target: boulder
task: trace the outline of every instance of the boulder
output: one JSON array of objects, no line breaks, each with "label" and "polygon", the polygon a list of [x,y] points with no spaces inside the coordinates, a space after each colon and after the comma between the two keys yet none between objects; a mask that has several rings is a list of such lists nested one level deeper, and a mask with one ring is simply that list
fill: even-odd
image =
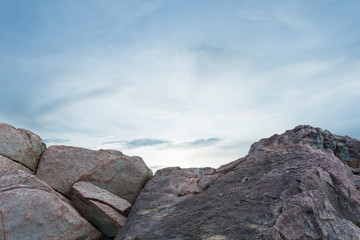
[{"label": "boulder", "polygon": [[95,201],[90,200],[86,202],[81,200],[75,196],[73,196],[72,201],[77,210],[90,222],[100,230],[104,234],[108,237],[115,237],[116,235],[126,222],[126,218],[112,208],[105,204]]},{"label": "boulder", "polygon": [[59,198],[58,194],[42,181],[37,179],[35,176],[20,170],[6,172],[1,178],[0,176],[0,212],[2,220],[0,224],[0,235],[5,239],[72,239],[99,239],[102,234],[88,222],[70,205]]},{"label": "boulder", "polygon": [[4,123],[0,123],[0,155],[19,163],[34,171],[36,170],[38,162],[42,154],[45,150],[46,146],[43,142],[40,137],[33,133],[27,130],[23,129],[17,129],[10,125]]},{"label": "boulder", "polygon": [[0,176],[4,174],[8,171],[15,170],[19,169],[27,172],[32,173],[32,171],[21,164],[20,164],[9,159],[1,155],[0,156]]},{"label": "boulder", "polygon": [[72,197],[75,196],[83,201],[91,200],[103,203],[104,204],[108,205],[120,213],[125,216],[127,216],[131,209],[131,204],[127,201],[115,195],[108,191],[90,183],[81,181],[76,183],[75,183],[72,188]]},{"label": "boulder", "polygon": [[75,147],[65,146],[50,146],[44,153],[40,159],[36,176],[47,183],[53,188],[70,198],[71,196],[70,191],[72,186],[75,182],[82,181],[90,182],[113,193],[118,196],[125,199],[131,203],[133,203],[144,185],[151,177],[152,173],[141,158],[137,157],[130,157],[125,155],[118,151],[112,150],[100,150],[98,151]]},{"label": "boulder", "polygon": [[[166,175],[156,173],[153,179],[149,181],[135,203],[126,223],[115,239],[190,239],[321,239],[360,239],[360,193],[356,188],[353,176],[349,168],[329,150],[318,149],[312,145],[292,142],[288,144],[277,144],[250,152],[249,156],[218,169],[216,175],[221,170],[227,173],[210,184],[208,188],[199,193],[180,195],[182,191],[176,188],[170,178],[173,172],[180,175],[178,170],[165,171],[170,173]],[[190,178],[197,176],[185,175]]]},{"label": "boulder", "polygon": [[127,221],[124,227],[125,229],[120,230],[120,235],[115,239],[144,239],[148,233],[154,229],[152,227],[162,221],[164,217],[176,210],[176,205],[181,202],[194,196],[200,193],[209,186],[222,175],[212,168],[189,168],[171,167],[159,170],[158,170],[152,179],[148,181],[141,193],[138,197],[131,211]]},{"label": "boulder", "polygon": [[288,130],[284,133],[280,135],[276,134],[269,138],[265,138],[253,144],[250,149],[249,153],[259,151],[276,146],[289,146],[297,143],[302,144],[308,144],[316,149],[320,149],[324,150],[329,149],[341,160],[346,164],[351,167],[356,168],[360,167],[359,163],[360,159],[360,141],[356,139],[352,138],[348,136],[340,136],[333,134],[329,131],[307,125],[300,125],[291,130]]}]

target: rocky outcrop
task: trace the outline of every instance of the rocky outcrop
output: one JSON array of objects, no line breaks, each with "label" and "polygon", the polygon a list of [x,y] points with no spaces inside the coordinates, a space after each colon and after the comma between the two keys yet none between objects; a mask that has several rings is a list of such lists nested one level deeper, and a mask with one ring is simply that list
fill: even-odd
[{"label": "rocky outcrop", "polygon": [[99,239],[102,234],[88,222],[82,218],[78,212],[70,205],[59,198],[57,193],[49,186],[45,183],[39,180],[33,175],[20,170],[10,171],[0,177],[0,213],[1,217],[0,226],[0,234],[1,238],[10,240],[14,239],[62,239],[66,240],[75,239]]},{"label": "rocky outcrop", "polygon": [[115,237],[116,235],[126,222],[126,217],[129,212],[131,208],[131,204],[127,201],[109,192],[90,183],[86,182],[78,182],[73,185],[71,193],[72,197],[71,198],[74,206],[81,214],[104,234],[109,237]]},{"label": "rocky outcrop", "polygon": [[[264,139],[254,145],[247,156],[210,172],[209,176],[221,175],[206,188],[201,191],[196,188],[190,178],[185,181],[187,185],[178,189],[173,187],[172,181],[169,177],[172,171],[181,171],[173,169],[162,170],[156,173],[153,179],[148,182],[136,201],[125,225],[117,236],[116,239],[214,239],[360,239],[360,196],[354,181],[354,176],[349,168],[342,161],[351,165],[356,158],[356,149],[345,144],[356,144],[357,140],[348,139],[345,143],[336,135],[332,136],[329,132],[307,126],[300,126],[281,135],[277,135],[271,139]],[[340,159],[333,153],[346,151],[340,149],[349,149],[348,159]],[[327,138],[336,139],[336,147],[328,147]],[[305,132],[317,132],[324,140],[319,140],[311,134],[311,138]],[[188,184],[194,192],[183,195],[176,195],[188,188]],[[322,142],[326,144],[316,144]]]},{"label": "rocky outcrop", "polygon": [[39,136],[27,130],[23,129],[17,129],[9,125],[4,123],[0,123],[0,155],[12,160],[23,165],[33,171],[35,171],[39,160],[46,147]]},{"label": "rocky outcrop", "polygon": [[360,154],[360,141],[356,139],[352,138],[348,136],[340,136],[333,134],[327,130],[323,130],[320,128],[315,128],[308,125],[300,125],[293,129],[294,130],[289,130],[284,133],[280,135],[276,134],[269,138],[265,138],[257,142],[252,145],[249,153],[253,153],[257,151],[262,150],[276,146],[289,146],[295,144],[308,144],[316,149],[320,149],[324,150],[329,149],[341,160],[346,164],[354,168],[359,168]]},{"label": "rocky outcrop", "polygon": [[70,198],[71,196],[70,191],[73,184],[79,181],[86,181],[109,191],[133,204],[145,183],[153,176],[151,171],[140,157],[130,157],[125,155],[118,151],[112,150],[101,150],[97,151],[81,148],[65,146],[50,146],[41,157],[36,175],[40,179],[46,182],[53,188]]},{"label": "rocky outcrop", "polygon": [[347,136],[343,137],[332,134],[328,131],[305,125],[299,126],[282,134],[263,139],[252,145],[248,155],[218,168],[186,168],[172,167],[159,170],[151,180],[152,173],[140,157],[129,157],[116,150],[93,150],[64,146],[51,146],[45,151],[45,147],[40,137],[27,130],[15,128],[6,124],[0,124],[0,238],[9,239],[107,239],[135,239],[139,240],[152,239],[297,239],[360,239],[360,168],[359,164],[360,141]]}]

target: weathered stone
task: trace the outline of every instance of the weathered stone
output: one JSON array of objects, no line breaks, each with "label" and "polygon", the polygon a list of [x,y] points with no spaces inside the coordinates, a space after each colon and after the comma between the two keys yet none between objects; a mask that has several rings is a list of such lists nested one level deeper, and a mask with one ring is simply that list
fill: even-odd
[{"label": "weathered stone", "polygon": [[35,176],[20,170],[6,172],[1,178],[0,176],[0,214],[2,220],[0,226],[0,236],[6,239],[65,239],[69,240],[76,239],[99,239],[102,235],[91,224],[81,217],[79,213],[70,205],[60,199],[54,190],[53,190],[45,183],[37,179]]},{"label": "weathered stone", "polygon": [[[147,181],[152,178],[152,172],[146,165],[142,158],[138,157],[131,157],[124,155],[120,157],[113,158],[107,162],[100,166],[94,171],[83,177],[81,180],[85,181],[90,182],[115,194],[128,201],[133,204]],[[100,150],[103,151],[108,151],[106,150]]]},{"label": "weathered stone", "polygon": [[40,137],[33,133],[27,130],[23,129],[17,129],[9,125],[4,123],[0,123],[0,155],[1,155],[21,164],[34,171],[35,171],[39,160],[42,154],[46,150],[46,145],[42,141]]},{"label": "weathered stone", "polygon": [[166,182],[155,174],[154,178],[148,182],[129,215],[127,222],[115,239],[160,239],[165,236],[169,239],[295,239],[360,239],[360,233],[360,198],[359,192],[356,188],[351,171],[330,151],[318,150],[308,145],[298,144],[272,146],[252,153],[245,157],[237,166],[215,181],[202,193],[193,195],[180,201],[168,195],[160,194],[159,189],[165,190],[168,194],[170,180]]},{"label": "weathered stone", "polygon": [[91,200],[99,202],[108,205],[113,208],[120,213],[125,216],[127,216],[130,211],[131,207],[131,204],[127,201],[117,196],[106,190],[87,182],[85,182],[81,181],[74,184],[72,190],[72,196],[76,195],[75,196],[85,202]]},{"label": "weathered stone", "polygon": [[151,170],[149,170],[143,160],[137,157],[129,157],[118,151],[112,150],[101,150],[97,151],[81,148],[65,146],[50,146],[44,153],[40,160],[36,176],[46,182],[52,187],[66,196],[70,198],[70,191],[71,187],[75,182],[82,181],[90,182],[117,195],[125,199],[131,203],[133,203],[144,185],[152,175]]},{"label": "weathered stone", "polygon": [[269,138],[265,138],[253,144],[250,149],[249,153],[253,153],[260,150],[264,150],[273,146],[288,146],[299,143],[302,144],[308,144],[314,148],[324,150],[329,149],[340,159],[346,164],[351,167],[355,168],[359,168],[360,158],[360,141],[356,139],[351,138],[347,136],[340,136],[333,134],[327,130],[323,130],[320,128],[315,128],[308,125],[300,125],[291,130],[289,130],[284,133],[280,135],[276,134]]},{"label": "weathered stone", "polygon": [[90,222],[95,226],[104,234],[109,237],[115,237],[116,235],[126,222],[126,217],[123,216],[118,212],[109,206],[96,201],[89,200],[85,202],[80,199],[74,195],[72,199],[73,204],[78,211]]},{"label": "weathered stone", "polygon": [[[216,180],[221,175],[212,168],[188,168],[182,169],[178,167],[172,167],[163,169],[157,171],[152,179],[148,181],[140,195],[138,197],[131,211],[128,219],[131,219],[130,223],[125,223],[126,230],[119,230],[122,232],[127,234],[119,234],[123,237],[118,236],[118,239],[133,239],[146,237],[147,232],[152,230],[152,226],[156,226],[163,218],[174,211],[177,204],[202,192],[202,189],[208,187],[207,185]],[[204,177],[208,178],[200,181]],[[210,179],[212,175],[214,179]]]},{"label": "weathered stone", "polygon": [[18,169],[21,170],[31,173],[33,172],[27,168],[21,164],[20,164],[0,155],[0,176],[7,172],[8,171],[14,170]]}]

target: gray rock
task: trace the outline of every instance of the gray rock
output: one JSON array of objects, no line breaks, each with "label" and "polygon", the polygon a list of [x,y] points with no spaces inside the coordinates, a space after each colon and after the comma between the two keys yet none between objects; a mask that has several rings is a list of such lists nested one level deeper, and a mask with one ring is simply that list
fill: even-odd
[{"label": "gray rock", "polygon": [[123,216],[118,212],[109,206],[96,201],[89,200],[83,201],[75,196],[72,197],[72,202],[75,207],[81,214],[83,216],[90,222],[95,226],[104,234],[108,237],[115,237],[116,235],[126,222],[126,217]]},{"label": "gray rock", "polygon": [[101,233],[92,226],[91,224],[81,217],[79,213],[70,205],[60,199],[54,190],[53,190],[45,183],[37,179],[35,176],[20,170],[6,172],[1,178],[0,176],[0,214],[2,220],[0,224],[0,236],[8,240],[17,239],[62,239],[66,240],[79,239],[91,239],[95,240],[101,238]]},{"label": "gray rock", "polygon": [[333,134],[327,130],[323,130],[320,128],[315,128],[308,125],[300,125],[291,130],[289,130],[284,133],[280,135],[276,134],[269,138],[265,138],[253,144],[250,149],[249,153],[254,153],[254,152],[275,146],[289,146],[297,143],[304,144],[308,144],[316,149],[325,150],[329,149],[341,160],[346,164],[351,167],[355,168],[359,168],[360,156],[360,141],[356,139],[345,136],[340,136]]},{"label": "gray rock", "polygon": [[90,200],[99,202],[107,205],[111,207],[115,210],[122,214],[122,215],[127,216],[130,211],[131,207],[131,204],[127,201],[126,200],[119,197],[106,190],[87,182],[80,181],[80,182],[75,183],[72,188],[72,196],[75,196],[83,201],[88,201]]},{"label": "gray rock", "polygon": [[36,170],[38,162],[42,154],[46,150],[46,145],[42,141],[40,137],[33,133],[27,130],[23,129],[17,129],[9,125],[4,123],[0,123],[0,155],[10,159],[21,164],[34,171]]},{"label": "gray rock", "polygon": [[0,155],[0,176],[4,174],[8,171],[14,170],[18,170],[17,169],[25,171],[29,173],[32,173],[32,171],[24,166],[25,165],[20,164]]},{"label": "gray rock", "polygon": [[[115,240],[128,239],[229,239],[360,239],[360,193],[356,188],[353,176],[349,168],[330,151],[311,144],[288,142],[289,138],[281,144],[263,145],[255,150],[253,148],[249,155],[217,170],[210,175],[221,173],[226,174],[214,181],[204,191],[180,195],[181,191],[175,187],[171,176],[177,178],[181,176],[179,170],[164,170],[166,174],[156,173],[153,179],[149,181],[135,203],[126,223],[117,236]],[[200,177],[195,175],[185,174],[190,178]]]},{"label": "gray rock", "polygon": [[140,192],[145,183],[151,178],[152,174],[142,159],[138,157],[129,157],[118,151],[112,150],[101,150],[97,151],[81,148],[66,146],[50,146],[44,153],[40,160],[36,176],[47,183],[53,188],[70,198],[71,196],[70,191],[72,186],[75,182],[82,181],[90,182],[97,186],[107,190],[120,197],[125,199],[131,203],[133,203]]}]

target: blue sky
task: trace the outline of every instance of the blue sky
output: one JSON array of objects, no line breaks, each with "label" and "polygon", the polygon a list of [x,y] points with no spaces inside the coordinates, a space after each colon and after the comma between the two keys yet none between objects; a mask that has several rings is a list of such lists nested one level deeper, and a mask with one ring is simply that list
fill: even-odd
[{"label": "blue sky", "polygon": [[321,0],[281,1],[239,0],[153,1],[71,0],[48,1],[26,0],[0,1],[0,121],[31,130],[47,140],[47,145],[60,144],[73,145],[95,149],[106,148],[118,149],[129,155],[140,155],[153,168],[168,166],[218,166],[245,155],[253,142],[276,133],[280,133],[299,124],[308,124],[330,130],[334,133],[360,138],[360,29],[359,1]]}]

